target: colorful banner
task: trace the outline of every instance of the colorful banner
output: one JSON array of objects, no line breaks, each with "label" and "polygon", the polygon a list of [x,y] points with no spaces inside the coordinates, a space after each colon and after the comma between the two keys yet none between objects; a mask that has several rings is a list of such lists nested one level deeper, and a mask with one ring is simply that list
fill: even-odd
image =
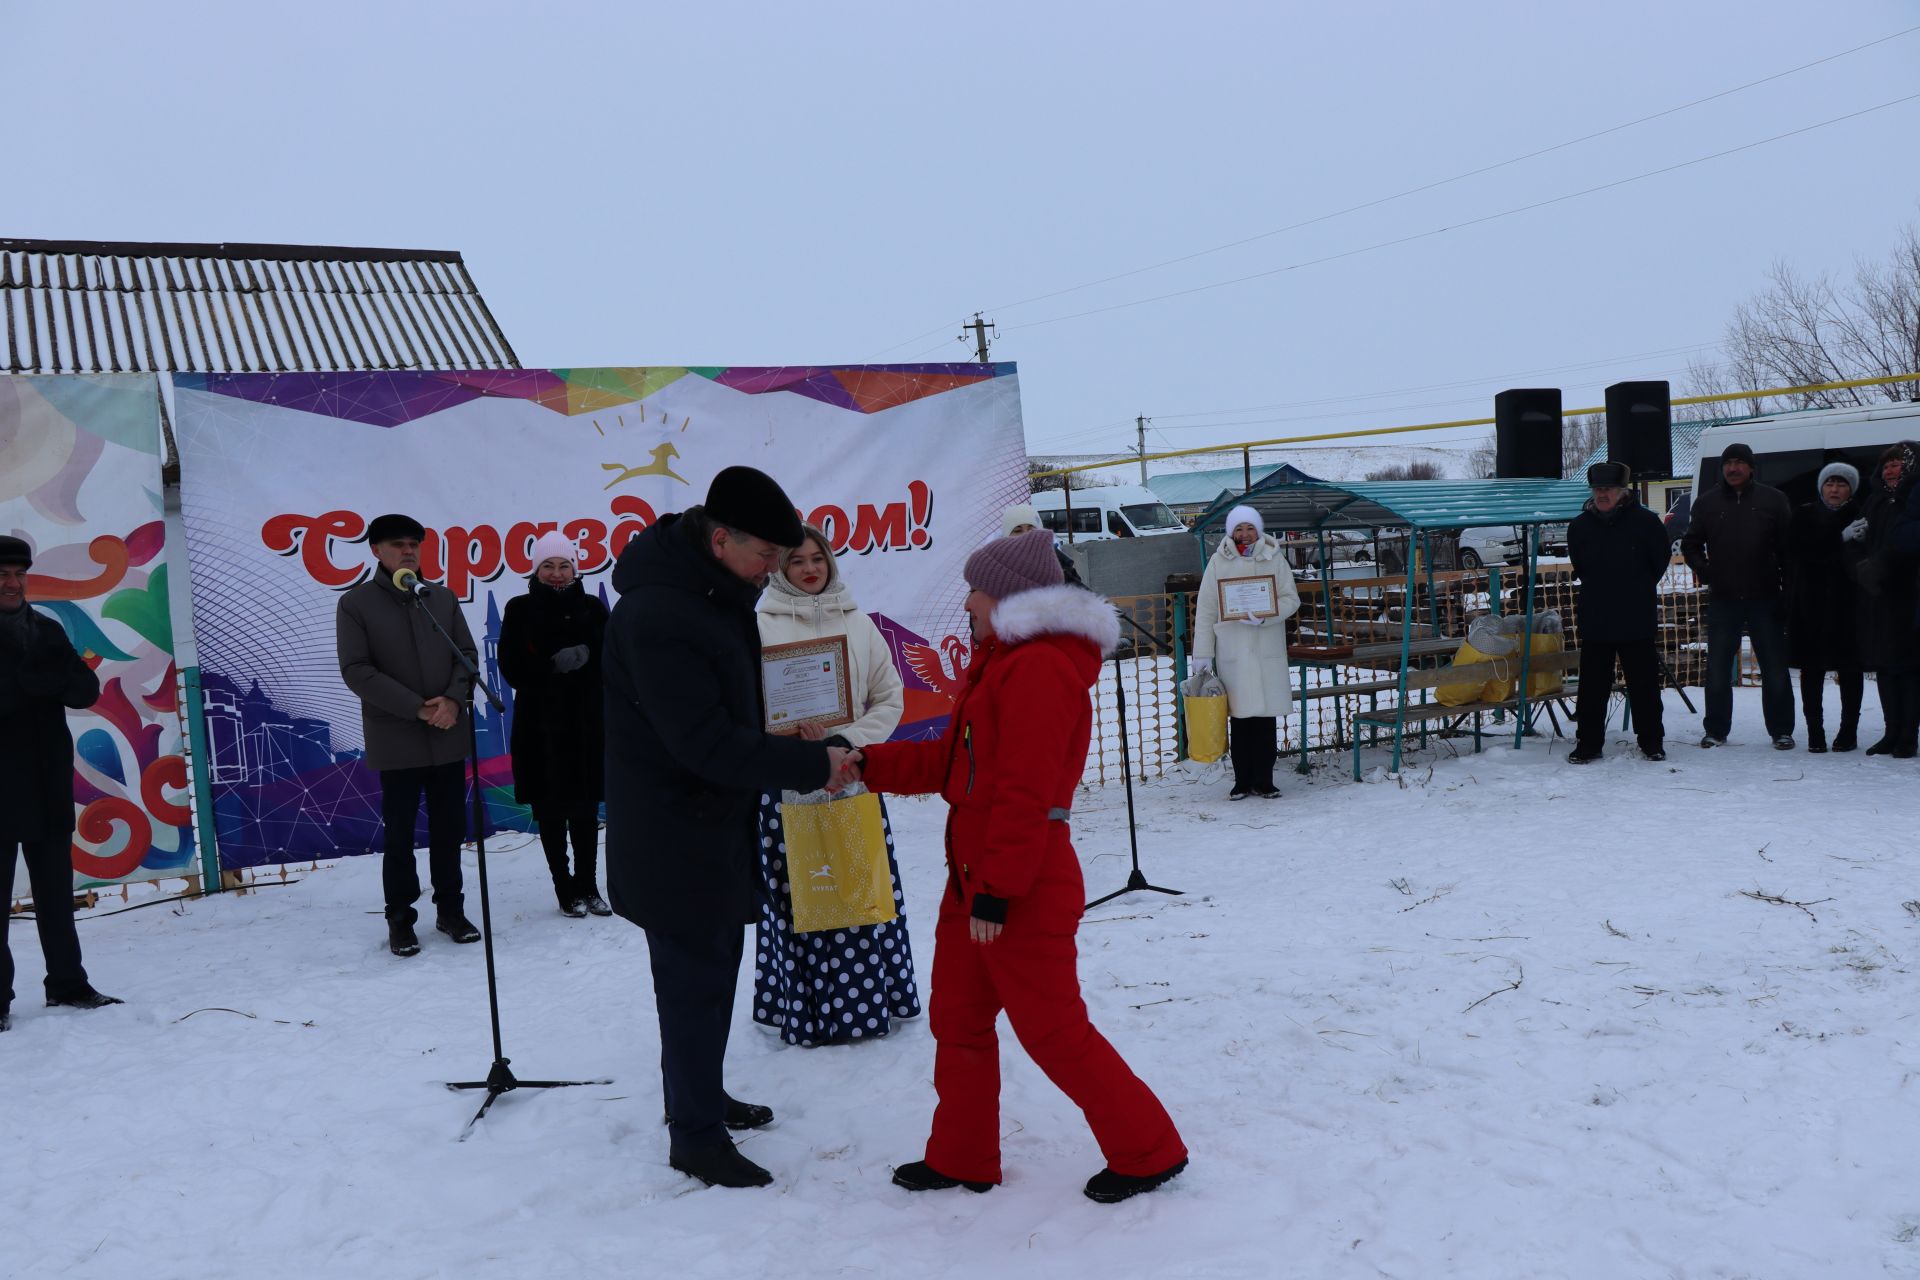
[{"label": "colorful banner", "polygon": [[967,554],[998,532],[1000,511],[1027,496],[1025,449],[1014,365],[936,365],[767,368],[728,367],[276,375],[176,375],[177,435],[182,458],[182,509],[193,566],[194,627],[206,705],[213,796],[222,866],[237,867],[373,851],[380,841],[378,778],[364,767],[359,706],[338,676],[334,636],[337,595],[369,577],[368,521],[386,511],[406,512],[427,527],[422,568],[462,598],[490,680],[509,703],[505,716],[480,710],[481,777],[493,822],[525,825],[510,797],[511,692],[497,676],[497,636],[506,601],[526,590],[532,540],[557,528],[579,544],[586,585],[611,603],[610,570],[623,546],[659,516],[699,503],[717,470],[742,462],[774,474],[805,516],[830,534],[853,592],[887,637],[907,687],[903,736],[934,736],[944,723],[966,656],[961,569]]},{"label": "colorful banner", "polygon": [[25,539],[35,549],[27,596],[33,608],[59,621],[99,677],[103,692],[96,706],[67,715],[75,743],[74,775],[77,821],[73,858],[77,885],[146,880],[197,873],[169,604],[162,479],[159,386],[153,375],[0,376],[0,531]]}]

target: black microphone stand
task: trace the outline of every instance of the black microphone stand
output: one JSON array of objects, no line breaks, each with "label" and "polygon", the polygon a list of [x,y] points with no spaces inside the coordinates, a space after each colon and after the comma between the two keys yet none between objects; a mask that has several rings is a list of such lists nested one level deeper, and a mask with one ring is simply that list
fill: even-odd
[{"label": "black microphone stand", "polygon": [[[1130,747],[1127,735],[1126,701],[1120,657],[1117,646],[1113,655],[1116,700],[1127,807],[1132,869],[1123,887],[1086,904],[1088,910],[1131,892],[1148,891],[1181,897],[1184,891],[1154,885],[1147,880],[1140,867],[1134,797],[1131,774]],[[1149,644],[1157,648],[1159,640],[1124,612],[1116,609],[1117,616],[1147,639]]]},{"label": "black microphone stand", "polygon": [[504,1056],[497,990],[497,977],[490,912],[489,884],[484,834],[484,800],[480,774],[473,690],[479,690],[496,713],[504,715],[504,704],[483,679],[477,667],[425,605],[425,592],[413,593],[413,602],[427,618],[471,678],[465,706],[469,727],[468,754],[473,786],[472,828],[477,857],[482,919],[482,935],[494,1058],[486,1079],[477,1081],[446,1082],[450,1091],[484,1089],[487,1095],[476,1113],[462,1130],[459,1139],[463,1142],[500,1096],[515,1089],[540,1089],[609,1084],[612,1080],[519,1080],[510,1069],[510,1060]]}]

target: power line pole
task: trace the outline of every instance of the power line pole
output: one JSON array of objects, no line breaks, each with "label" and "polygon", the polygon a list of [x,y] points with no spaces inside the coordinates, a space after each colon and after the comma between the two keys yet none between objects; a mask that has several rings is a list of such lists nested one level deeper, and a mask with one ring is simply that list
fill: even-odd
[{"label": "power line pole", "polygon": [[974,331],[974,335],[978,362],[984,364],[990,363],[988,330],[993,330],[993,336],[997,338],[997,326],[992,322],[984,322],[980,313],[976,312],[971,323],[963,325],[963,329]]},{"label": "power line pole", "polygon": [[1136,419],[1137,433],[1137,456],[1139,457],[1140,475],[1142,487],[1147,484],[1147,469],[1145,457],[1146,448],[1145,441],[1145,427],[1146,419],[1139,415]]}]

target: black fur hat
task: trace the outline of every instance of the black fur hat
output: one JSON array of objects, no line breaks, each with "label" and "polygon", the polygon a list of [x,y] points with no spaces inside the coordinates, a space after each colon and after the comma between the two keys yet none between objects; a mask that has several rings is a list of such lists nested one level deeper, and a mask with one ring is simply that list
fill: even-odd
[{"label": "black fur hat", "polygon": [[367,539],[369,546],[399,538],[423,539],[426,531],[419,522],[404,514],[386,514],[374,518],[369,525]]},{"label": "black fur hat", "polygon": [[703,508],[709,517],[720,524],[740,530],[780,547],[797,547],[804,541],[805,533],[794,505],[774,479],[761,471],[745,466],[730,466],[720,471],[712,480]]},{"label": "black fur hat", "polygon": [[30,568],[32,563],[31,547],[26,542],[16,537],[0,535],[0,565]]}]

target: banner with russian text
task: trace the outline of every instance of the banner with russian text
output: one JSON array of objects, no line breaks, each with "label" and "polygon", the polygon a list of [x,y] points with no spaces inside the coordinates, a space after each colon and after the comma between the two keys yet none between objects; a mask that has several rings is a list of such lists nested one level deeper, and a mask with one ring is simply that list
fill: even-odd
[{"label": "banner with russian text", "polygon": [[170,610],[161,460],[160,387],[153,375],[0,375],[0,531],[26,540],[34,553],[27,591],[29,606],[57,621],[100,680],[101,696],[92,708],[67,712],[74,745],[72,772],[77,828],[72,847],[76,886],[197,874]]},{"label": "banner with russian text", "polygon": [[532,540],[557,528],[578,544],[585,587],[613,603],[610,569],[624,545],[659,516],[699,503],[716,471],[741,462],[775,475],[804,516],[831,536],[846,580],[888,640],[907,687],[902,737],[939,733],[967,656],[961,568],[969,552],[998,533],[1000,511],[1027,496],[1024,439],[1014,365],[942,365],[751,368],[737,367],[175,376],[183,512],[193,572],[193,619],[205,698],[221,865],[230,868],[374,851],[381,844],[377,777],[363,766],[359,706],[340,679],[333,640],[337,597],[373,571],[365,530],[373,515],[403,511],[426,526],[423,572],[461,597],[489,679],[509,702],[504,716],[480,710],[481,781],[493,823],[523,827],[525,816],[511,801],[510,691],[498,677],[496,643],[506,601],[527,589]]}]

